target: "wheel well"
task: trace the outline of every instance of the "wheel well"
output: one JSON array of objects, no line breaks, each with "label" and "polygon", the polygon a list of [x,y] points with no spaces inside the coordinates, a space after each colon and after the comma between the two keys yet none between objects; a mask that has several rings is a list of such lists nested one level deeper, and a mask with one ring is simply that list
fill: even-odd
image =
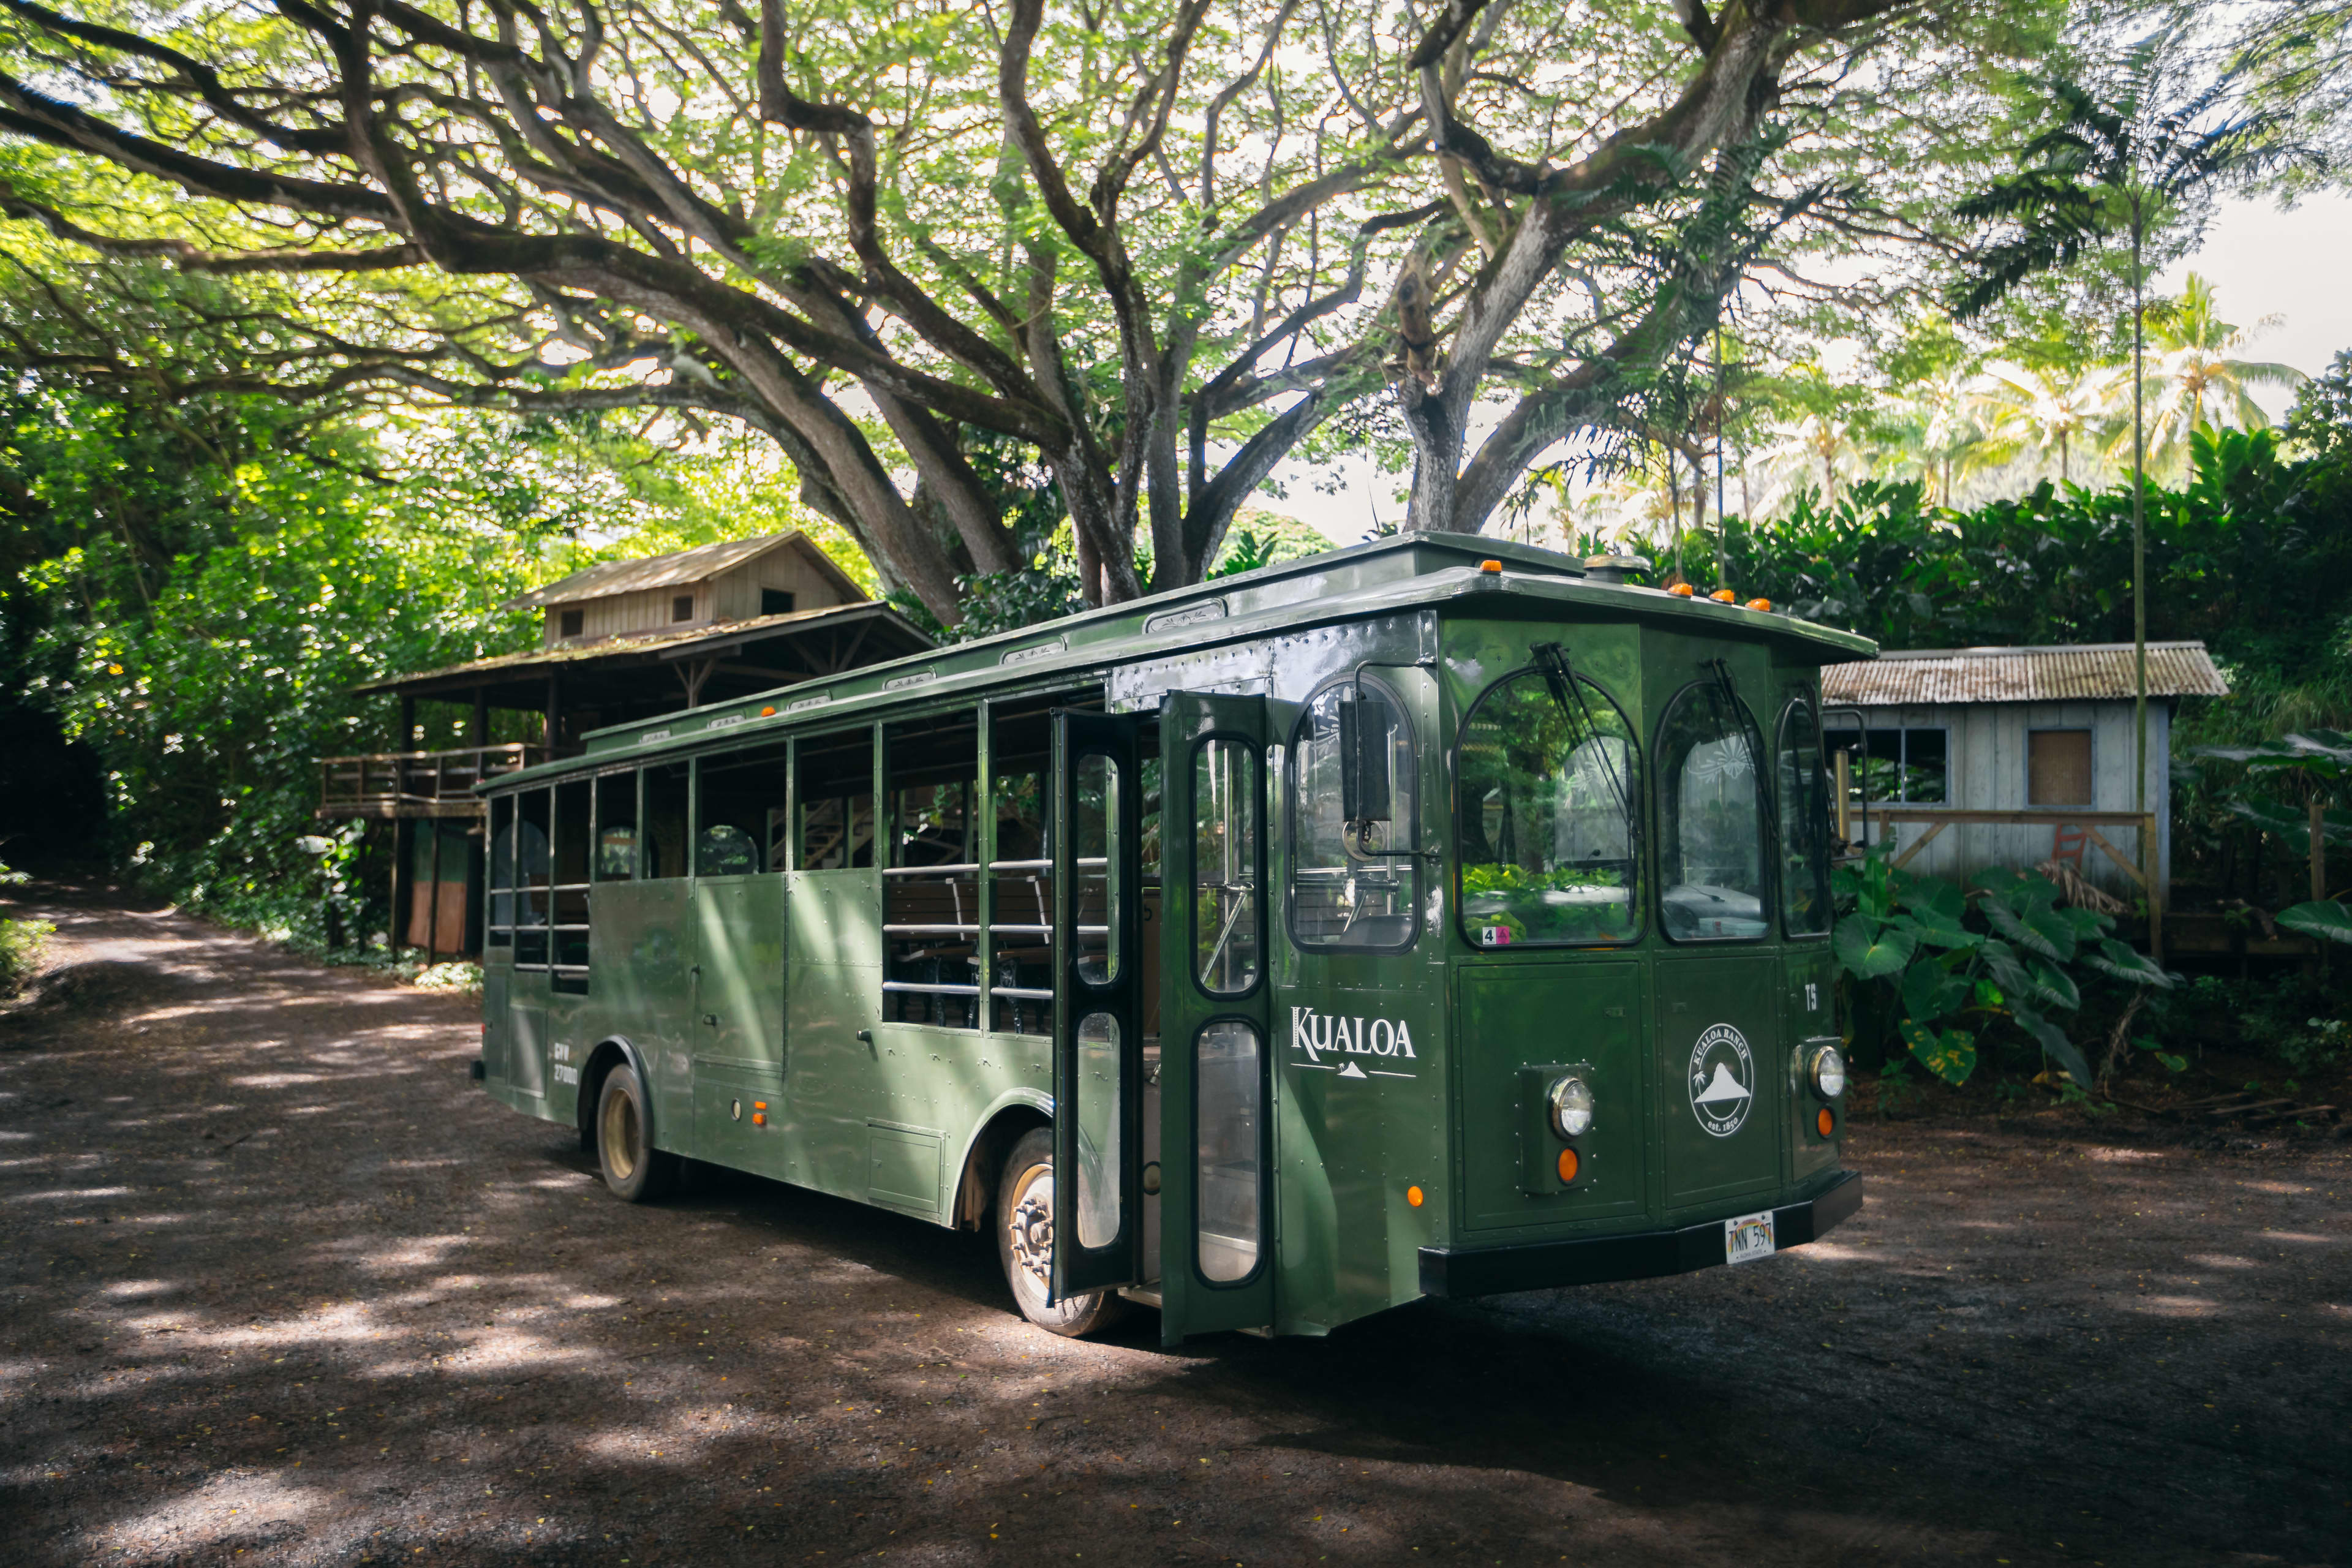
[{"label": "wheel well", "polygon": [[979,1230],[994,1202],[1003,1165],[1017,1142],[1032,1129],[1051,1125],[1050,1119],[1032,1107],[1013,1106],[998,1112],[973,1141],[960,1179],[953,1209],[955,1229]]},{"label": "wheel well", "polygon": [[577,1127],[584,1142],[593,1140],[596,1109],[604,1080],[614,1068],[628,1061],[627,1053],[618,1041],[607,1040],[595,1047],[581,1073],[576,1112]]}]

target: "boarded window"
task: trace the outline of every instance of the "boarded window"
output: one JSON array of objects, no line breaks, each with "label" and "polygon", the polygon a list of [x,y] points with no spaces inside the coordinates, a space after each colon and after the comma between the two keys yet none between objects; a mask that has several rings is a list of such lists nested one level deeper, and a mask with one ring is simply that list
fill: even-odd
[{"label": "boarded window", "polygon": [[2089,805],[2094,798],[2092,770],[2092,734],[2088,729],[2031,731],[2028,735],[2028,805]]},{"label": "boarded window", "polygon": [[584,611],[576,609],[560,611],[560,635],[564,637],[574,637],[583,635],[584,628]]},{"label": "boarded window", "polygon": [[692,620],[694,613],[694,597],[690,594],[673,597],[671,618],[673,622],[684,622]]},{"label": "boarded window", "polygon": [[793,592],[770,588],[761,588],[760,614],[767,616],[791,613],[794,607],[794,596]]}]

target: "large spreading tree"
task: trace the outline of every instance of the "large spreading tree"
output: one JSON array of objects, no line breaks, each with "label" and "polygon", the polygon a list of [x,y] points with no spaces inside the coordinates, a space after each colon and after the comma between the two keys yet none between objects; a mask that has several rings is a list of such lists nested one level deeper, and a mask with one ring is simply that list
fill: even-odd
[{"label": "large spreading tree", "polygon": [[[1286,458],[1382,438],[1411,457],[1411,527],[1476,531],[1543,450],[1580,429],[1654,432],[1677,418],[1674,390],[1731,292],[1790,224],[1874,239],[1917,226],[1855,176],[1862,144],[1925,123],[1915,95],[2058,8],[2034,0],[1985,7],[1914,0],[1768,0],[1410,5],[1383,0],[264,0],[0,2],[0,212],[81,253],[242,277],[277,347],[230,377],[295,397],[369,387],[464,404],[664,409],[743,420],[782,447],[810,504],[850,532],[886,581],[955,623],[961,576],[1024,566],[1000,480],[1009,448],[1058,495],[1089,595],[1104,603],[1199,579],[1238,509]],[[123,350],[26,341],[9,350],[20,365],[70,353],[85,374]]]}]

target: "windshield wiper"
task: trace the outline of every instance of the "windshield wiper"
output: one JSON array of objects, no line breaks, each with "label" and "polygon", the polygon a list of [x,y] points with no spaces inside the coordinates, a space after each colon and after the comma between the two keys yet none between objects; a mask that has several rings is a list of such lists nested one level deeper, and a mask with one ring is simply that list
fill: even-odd
[{"label": "windshield wiper", "polygon": [[1609,784],[1620,812],[1632,821],[1632,810],[1628,787],[1620,772],[1616,754],[1610,750],[1592,716],[1563,647],[1556,642],[1532,645],[1531,653],[1557,706],[1572,729],[1580,721],[1586,734],[1601,742],[1599,748],[1606,771]]}]

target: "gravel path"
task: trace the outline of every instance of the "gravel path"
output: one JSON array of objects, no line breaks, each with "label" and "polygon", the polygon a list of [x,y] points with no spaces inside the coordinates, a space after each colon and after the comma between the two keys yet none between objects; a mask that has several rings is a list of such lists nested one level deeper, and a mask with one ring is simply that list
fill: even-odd
[{"label": "gravel path", "polygon": [[1849,1157],[1873,1179],[1869,1206],[1829,1240],[1756,1268],[1653,1282],[1402,1310],[1319,1342],[1220,1337],[1166,1353],[1148,1313],[1098,1344],[1055,1341],[1020,1323],[983,1242],[775,1184],[719,1176],[660,1209],[611,1201],[566,1133],[503,1110],[466,1080],[479,1036],[471,1004],[391,987],[98,892],[35,886],[18,902],[60,925],[55,968],[37,998],[0,1017],[0,1563],[630,1564],[892,1563],[1795,1564],[2326,1563],[2352,1561],[2352,1148],[2339,1142],[2215,1154],[2026,1122],[1863,1125]]}]

